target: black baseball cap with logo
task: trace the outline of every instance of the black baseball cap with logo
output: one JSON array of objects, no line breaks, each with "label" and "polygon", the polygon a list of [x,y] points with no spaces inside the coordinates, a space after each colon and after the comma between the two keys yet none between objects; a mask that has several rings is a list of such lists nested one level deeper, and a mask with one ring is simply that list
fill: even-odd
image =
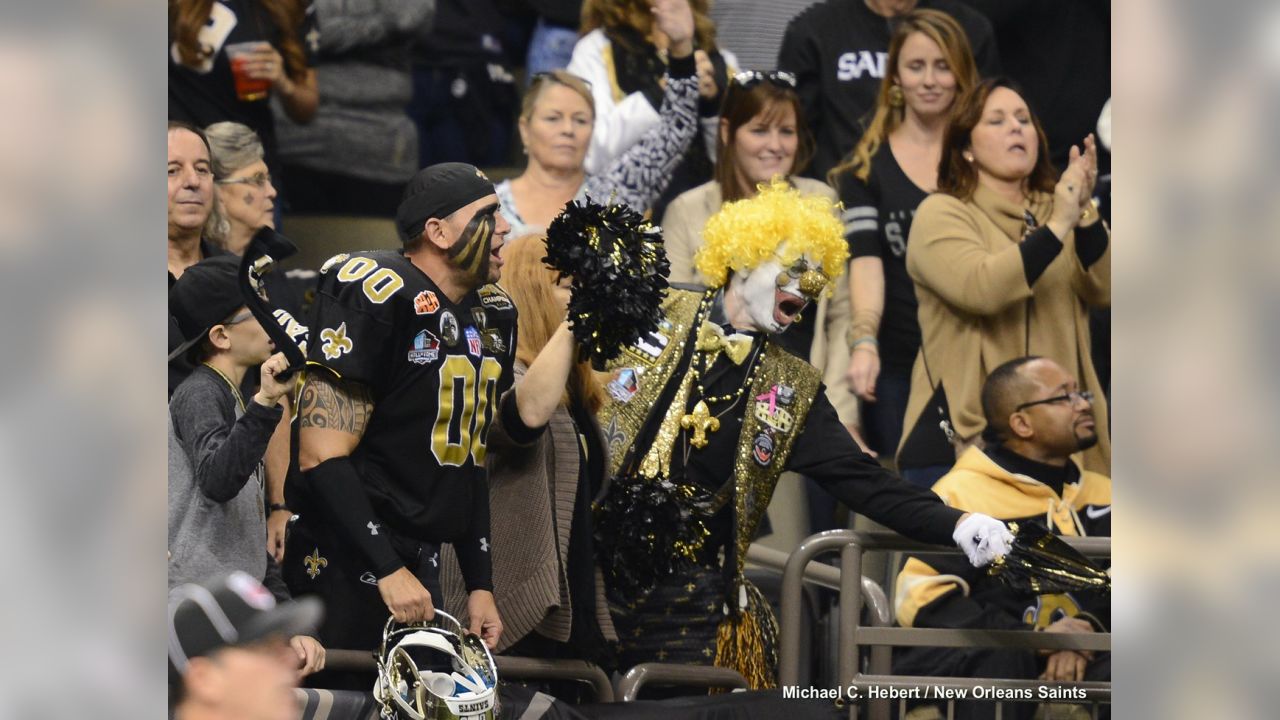
[{"label": "black baseball cap with logo", "polygon": [[274,636],[291,637],[295,635],[315,633],[324,612],[320,600],[310,597],[278,604],[272,594],[256,579],[243,571],[235,571],[206,583],[193,583],[177,586],[170,591],[168,606],[168,652],[170,679],[175,682],[185,672],[191,658],[205,656],[221,648],[247,645]]},{"label": "black baseball cap with logo", "polygon": [[238,284],[239,257],[227,254],[207,258],[186,269],[169,291],[169,311],[172,324],[176,326],[182,342],[171,348],[168,357],[171,361],[180,357],[202,340],[213,326],[225,322],[246,303]]}]

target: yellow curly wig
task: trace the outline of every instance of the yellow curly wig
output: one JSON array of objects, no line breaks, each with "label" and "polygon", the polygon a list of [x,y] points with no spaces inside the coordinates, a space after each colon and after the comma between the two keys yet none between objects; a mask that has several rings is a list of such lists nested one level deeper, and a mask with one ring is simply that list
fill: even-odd
[{"label": "yellow curly wig", "polygon": [[[712,287],[724,286],[732,272],[752,269],[775,257],[782,243],[786,242],[785,253],[779,256],[784,267],[788,267],[802,254],[821,264],[823,272],[831,281],[843,275],[849,256],[841,222],[837,218],[837,208],[828,198],[818,195],[804,195],[781,180],[776,179],[767,186],[762,183],[757,197],[727,203],[708,220],[703,230],[703,245],[693,258],[697,269]],[[829,293],[833,283],[828,283],[825,293]]]}]

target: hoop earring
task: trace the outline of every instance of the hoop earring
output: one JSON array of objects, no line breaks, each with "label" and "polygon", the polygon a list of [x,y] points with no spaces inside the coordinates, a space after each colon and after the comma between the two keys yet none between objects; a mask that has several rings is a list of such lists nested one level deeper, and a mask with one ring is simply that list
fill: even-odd
[{"label": "hoop earring", "polygon": [[900,85],[892,84],[887,93],[887,97],[889,105],[894,108],[901,108],[905,103],[905,99],[904,94]]}]

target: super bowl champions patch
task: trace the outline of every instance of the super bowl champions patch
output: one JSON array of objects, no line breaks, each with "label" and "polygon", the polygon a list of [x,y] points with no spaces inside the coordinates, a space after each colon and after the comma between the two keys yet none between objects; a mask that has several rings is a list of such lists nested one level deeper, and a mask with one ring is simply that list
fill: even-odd
[{"label": "super bowl champions patch", "polygon": [[783,384],[774,384],[769,391],[756,396],[754,407],[754,418],[776,431],[784,433],[789,432],[794,422],[793,414],[784,408],[793,405],[795,398],[794,388]]},{"label": "super bowl champions patch", "polygon": [[509,298],[500,290],[490,284],[477,289],[481,302],[485,307],[496,310],[504,311],[513,309],[513,305]]},{"label": "super bowl champions patch", "polygon": [[413,340],[412,347],[407,356],[408,361],[420,365],[424,365],[437,359],[439,355],[440,340],[434,335],[424,329],[417,333]]}]

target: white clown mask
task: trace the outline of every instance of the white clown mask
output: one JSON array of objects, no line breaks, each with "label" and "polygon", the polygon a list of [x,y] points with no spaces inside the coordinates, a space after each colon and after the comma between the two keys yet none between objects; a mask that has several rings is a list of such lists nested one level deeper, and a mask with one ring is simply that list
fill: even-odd
[{"label": "white clown mask", "polygon": [[771,334],[781,333],[796,320],[809,302],[817,300],[828,281],[819,264],[803,254],[788,267],[784,267],[780,257],[785,244],[779,247],[779,254],[751,269],[735,271],[730,279],[728,292],[737,295],[753,328]]}]

